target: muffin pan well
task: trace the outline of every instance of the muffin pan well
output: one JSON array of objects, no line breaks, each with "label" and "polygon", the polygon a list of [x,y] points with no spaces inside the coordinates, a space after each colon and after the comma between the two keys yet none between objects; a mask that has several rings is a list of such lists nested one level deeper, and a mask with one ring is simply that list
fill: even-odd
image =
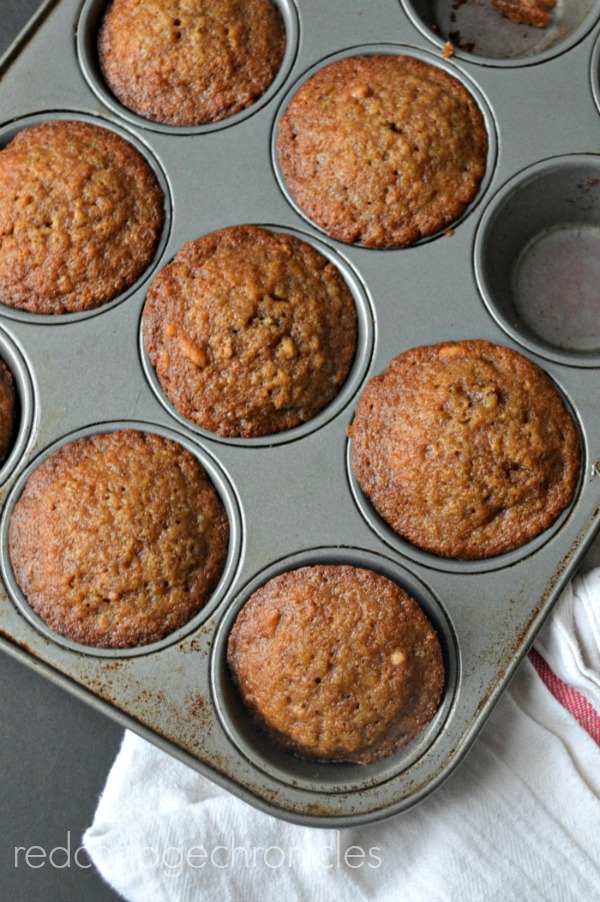
[{"label": "muffin pan well", "polygon": [[129,109],[119,102],[104,80],[99,63],[96,47],[96,36],[101,26],[107,6],[106,0],[85,0],[81,13],[77,33],[77,50],[82,71],[90,86],[104,105],[120,117],[138,126],[169,134],[201,134],[234,125],[254,113],[273,98],[287,80],[297,54],[299,35],[297,10],[293,0],[275,0],[275,4],[281,14],[286,34],[286,47],[280,68],[271,85],[252,105],[241,111],[218,121],[200,125],[179,127],[152,121]]},{"label": "muffin pan well", "polygon": [[[122,109],[100,83],[94,36],[106,4],[103,0],[51,0],[0,65],[0,142],[3,146],[22,126],[50,118],[88,118],[130,139],[154,165],[167,200],[167,222],[156,260],[132,290],[91,314],[47,317],[19,313],[0,303],[0,355],[13,371],[19,396],[21,425],[11,456],[2,469],[0,644],[6,650],[259,808],[296,823],[341,827],[375,821],[401,812],[431,792],[462,759],[600,525],[600,363],[592,275],[581,285],[572,250],[593,266],[598,235],[600,116],[598,109],[600,6],[590,0],[556,6],[554,25],[544,34],[526,32],[519,54],[481,45],[444,56],[443,4],[383,0],[375,5],[342,0],[278,0],[289,39],[282,69],[267,94],[241,115],[196,129],[157,126]],[[407,347],[477,337],[510,346],[534,360],[554,381],[578,422],[584,459],[575,500],[552,528],[516,552],[483,561],[455,562],[418,551],[382,527],[357,488],[347,461],[352,413],[365,383]],[[227,572],[202,615],[163,643],[119,653],[68,645],[33,617],[11,574],[6,543],[11,510],[28,474],[53,448],[72,438],[125,425],[170,436],[196,454],[209,472],[226,505],[233,531]],[[353,294],[359,317],[359,346],[353,370],[337,398],[310,423],[271,438],[224,440],[189,425],[166,404],[140,339],[140,322],[149,280],[188,241],[220,228],[249,223],[300,235],[339,267]],[[368,566],[395,580],[418,600],[438,630],[445,656],[446,684],[440,710],[421,736],[390,758],[367,766],[309,763],[276,749],[253,728],[234,693],[225,663],[226,638],[238,610],[256,587],[282,571],[321,562]],[[485,180],[474,202],[452,228],[406,249],[378,251],[330,239],[295,208],[278,173],[275,146],[279,118],[301,81],[331,61],[354,53],[408,53],[444,69],[468,85],[484,113],[490,149]],[[485,29],[498,34],[500,16],[484,0],[461,0],[452,11],[485,17]]]},{"label": "muffin pan well", "polygon": [[[409,45],[389,43],[364,43],[346,49],[322,59],[302,73],[300,77],[292,83],[281,100],[272,131],[271,152],[273,168],[280,187],[288,202],[304,220],[325,235],[326,231],[312,221],[290,190],[283,172],[278,147],[279,124],[289,105],[299,90],[320,70],[345,59],[363,55],[367,56],[390,55],[409,57],[422,63],[436,66],[460,81],[478,106],[484,122],[487,133],[487,156],[485,170],[476,197],[467,206],[465,211],[447,226],[454,227],[478,204],[490,183],[493,175],[497,151],[497,143],[494,118],[484,96],[473,81],[464,73],[434,54]],[[441,229],[426,237],[418,239],[417,244],[445,235],[445,230]]]},{"label": "muffin pan well", "polygon": [[240,560],[241,544],[241,517],[235,494],[225,475],[210,455],[182,436],[163,428],[134,421],[96,424],[64,437],[38,455],[16,480],[5,504],[6,514],[2,521],[3,534],[0,539],[1,547],[6,550],[9,545],[8,529],[12,512],[29,478],[38,466],[57,450],[67,444],[98,434],[130,429],[138,432],[158,435],[176,442],[195,456],[207,474],[225,509],[229,526],[229,539],[227,556],[220,579],[205,606],[185,624],[159,641],[137,646],[110,649],[91,645],[83,645],[53,631],[29,604],[16,579],[9,555],[3,553],[0,564],[3,580],[20,612],[43,634],[67,648],[80,653],[113,658],[118,658],[151,653],[178,641],[205,621],[216,608],[225,595],[234,577]]},{"label": "muffin pan well", "polygon": [[[283,432],[252,438],[222,438],[218,441],[252,447],[285,443],[304,436],[325,424],[347,405],[363,383],[371,361],[374,342],[374,312],[367,291],[356,271],[347,260],[333,248],[314,236],[295,229],[260,224],[260,226],[274,232],[286,233],[309,244],[332,263],[338,269],[351,293],[355,304],[357,319],[357,344],[355,356],[348,376],[335,397],[312,418],[301,424]],[[183,416],[166,396],[144,343],[142,321],[140,320],[139,346],[143,369],[149,384],[158,399],[174,419],[198,436],[215,437],[210,432]]]},{"label": "muffin pan well", "polygon": [[92,317],[118,304],[137,291],[152,273],[161,261],[169,238],[172,216],[172,204],[167,177],[146,143],[118,123],[112,123],[103,118],[77,110],[57,111],[52,110],[32,114],[0,124],[0,148],[6,147],[21,130],[37,126],[47,121],[58,121],[73,120],[108,129],[130,143],[144,158],[156,177],[164,198],[164,221],[153,259],[150,264],[139,276],[135,282],[110,300],[86,310],[49,315],[35,313],[6,305],[0,301],[3,316],[29,322],[41,321],[56,324]]},{"label": "muffin pan well", "polygon": [[450,3],[445,0],[401,0],[406,12],[427,37],[436,43],[450,42],[459,54],[489,65],[514,66],[544,61],[571,48],[592,28],[600,11],[598,3],[593,0],[558,0],[546,27],[533,27],[516,23],[498,13],[490,14],[491,0],[454,0]]},{"label": "muffin pan well", "polygon": [[[360,549],[331,547],[311,549],[276,562],[260,573],[242,590],[221,621],[216,637],[212,659],[212,684],[214,704],[230,737],[244,755],[267,774],[284,782],[290,781],[314,792],[335,792],[361,789],[384,782],[407,769],[438,739],[455,698],[458,670],[458,652],[455,635],[440,602],[426,586],[409,571],[387,557]],[[233,685],[226,661],[229,632],[242,608],[255,591],[277,575],[303,567],[323,564],[346,565],[368,569],[386,577],[400,586],[417,602],[435,628],[442,648],[446,678],[442,699],[438,710],[419,736],[397,752],[369,765],[348,763],[331,765],[302,759],[278,748],[252,724]]]},{"label": "muffin pan well", "polygon": [[600,155],[574,154],[543,160],[517,175],[498,192],[483,216],[476,240],[476,271],[482,295],[492,314],[509,335],[529,349],[566,365],[592,367],[600,366],[600,326],[598,292],[600,273]]}]

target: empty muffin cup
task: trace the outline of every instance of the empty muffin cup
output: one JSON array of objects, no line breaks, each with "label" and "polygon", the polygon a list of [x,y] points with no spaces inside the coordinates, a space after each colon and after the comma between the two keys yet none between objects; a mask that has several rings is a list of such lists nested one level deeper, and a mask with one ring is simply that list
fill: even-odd
[{"label": "empty muffin cup", "polygon": [[475,266],[478,285],[489,311],[503,329],[522,345],[547,358],[567,365],[589,367],[600,366],[600,299],[598,288],[600,273],[600,157],[595,155],[571,155],[543,161],[520,173],[503,187],[492,200],[482,218],[475,243]]},{"label": "empty muffin cup", "polygon": [[444,0],[400,0],[409,17],[425,36],[441,47],[449,41],[450,52],[484,64],[509,67],[538,63],[562,53],[579,42],[594,24],[600,11],[600,4],[591,0],[582,0],[565,4],[557,2],[550,6],[549,0],[530,0],[520,3],[516,0],[501,0],[497,4],[492,0],[472,0],[449,3]]}]

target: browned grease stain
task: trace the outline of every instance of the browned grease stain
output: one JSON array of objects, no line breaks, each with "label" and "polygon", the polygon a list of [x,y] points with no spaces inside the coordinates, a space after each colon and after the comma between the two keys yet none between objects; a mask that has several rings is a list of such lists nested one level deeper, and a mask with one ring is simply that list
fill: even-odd
[{"label": "browned grease stain", "polygon": [[583,193],[586,193],[596,186],[600,183],[600,177],[590,177],[577,185],[578,189]]},{"label": "browned grease stain", "polygon": [[9,643],[23,650],[29,655],[33,657],[37,657],[37,656],[30,646],[26,643],[18,640],[14,637],[8,633],[1,629],[0,630],[0,637],[4,639]]}]

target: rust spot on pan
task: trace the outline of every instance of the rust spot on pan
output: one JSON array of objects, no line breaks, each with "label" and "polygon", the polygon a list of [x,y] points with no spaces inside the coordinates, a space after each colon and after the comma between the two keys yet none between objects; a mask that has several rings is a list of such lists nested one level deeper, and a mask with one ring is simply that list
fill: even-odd
[{"label": "rust spot on pan", "polygon": [[0,630],[0,637],[4,639],[11,644],[21,649],[33,657],[38,657],[35,653],[27,643],[19,641],[14,637],[8,633],[1,629]]}]

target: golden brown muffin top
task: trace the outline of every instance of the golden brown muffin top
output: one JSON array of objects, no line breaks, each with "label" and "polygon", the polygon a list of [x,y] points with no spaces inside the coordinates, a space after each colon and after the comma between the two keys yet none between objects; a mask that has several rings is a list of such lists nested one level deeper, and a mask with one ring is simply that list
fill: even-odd
[{"label": "golden brown muffin top", "polygon": [[256,591],[239,613],[228,639],[228,662],[243,700],[260,724],[278,743],[302,757],[367,763],[391,754],[420,733],[438,709],[444,682],[444,669],[440,644],[433,627],[416,602],[391,580],[370,570],[344,565],[319,565],[288,572],[274,578]]},{"label": "golden brown muffin top", "polygon": [[190,241],[152,281],[143,315],[144,342],[165,394],[182,415],[197,425],[223,436],[253,437],[277,433],[310,419],[335,397],[347,376],[356,350],[357,320],[353,297],[336,267],[307,243],[292,236],[253,226],[234,226]]},{"label": "golden brown muffin top", "polygon": [[279,124],[277,147],[282,175],[301,209],[330,235],[346,243],[359,242],[368,247],[402,247],[446,227],[459,216],[475,196],[486,169],[487,135],[481,110],[465,86],[442,69],[411,57],[390,54],[344,58],[318,71],[295,94]]},{"label": "golden brown muffin top", "polygon": [[383,373],[370,380],[358,404],[350,433],[352,440],[352,466],[358,482],[379,513],[397,533],[420,548],[442,556],[461,559],[487,558],[519,547],[549,527],[572,500],[580,473],[581,453],[577,427],[552,382],[537,365],[511,349],[481,340],[466,340],[410,349],[393,359]]},{"label": "golden brown muffin top", "polygon": [[22,130],[0,153],[0,302],[29,312],[54,314],[92,309],[113,299],[136,281],[152,261],[157,248],[164,220],[164,197],[155,175],[141,154],[127,141],[112,131],[83,121],[53,120]]},{"label": "golden brown muffin top", "polygon": [[80,439],[63,446],[36,467],[14,509],[9,526],[10,560],[17,580],[31,607],[54,631],[74,641],[98,647],[126,648],[158,641],[186,623],[206,604],[224,569],[228,545],[228,520],[221,501],[196,457],[175,442],[153,434],[124,430]]},{"label": "golden brown muffin top", "polygon": [[113,0],[108,9],[99,36],[99,53],[101,69],[109,87],[122,104],[147,119],[174,126],[191,126],[217,121],[234,114],[251,105],[264,93],[276,76],[283,58],[286,40],[285,28],[277,7],[269,0],[144,0]]}]

